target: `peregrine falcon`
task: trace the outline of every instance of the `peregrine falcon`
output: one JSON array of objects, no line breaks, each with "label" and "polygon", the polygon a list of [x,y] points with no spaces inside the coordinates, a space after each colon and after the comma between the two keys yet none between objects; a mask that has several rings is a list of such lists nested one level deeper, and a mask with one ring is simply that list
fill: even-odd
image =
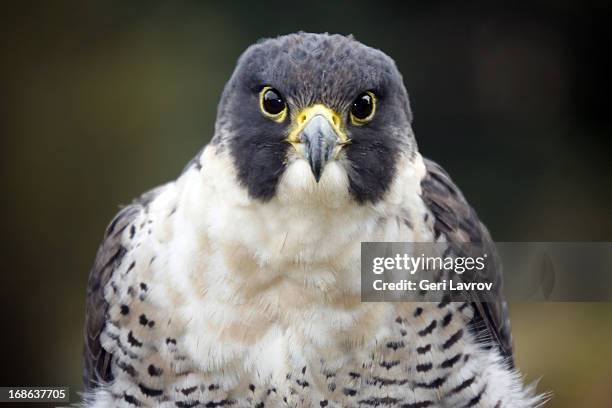
[{"label": "peregrine falcon", "polygon": [[154,189],[121,210],[108,227],[90,275],[87,295],[84,358],[85,405],[95,407],[533,407],[543,403],[532,387],[524,385],[513,363],[507,307],[501,294],[487,302],[360,302],[360,242],[374,241],[447,242],[479,242],[494,248],[489,233],[442,167],[420,156],[411,125],[412,114],[403,80],[392,58],[345,35],[298,33],[257,42],[244,52],[221,96],[213,139],[188,165],[176,180]]}]

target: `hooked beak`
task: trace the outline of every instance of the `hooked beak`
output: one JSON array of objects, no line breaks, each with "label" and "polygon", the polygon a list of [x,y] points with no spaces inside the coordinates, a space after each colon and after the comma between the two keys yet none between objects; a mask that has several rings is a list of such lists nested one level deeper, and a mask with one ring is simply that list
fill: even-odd
[{"label": "hooked beak", "polygon": [[316,181],[319,182],[324,166],[332,157],[333,151],[340,141],[338,136],[329,122],[324,116],[317,114],[305,126],[300,135],[300,140],[304,145],[303,155],[310,165],[312,171]]},{"label": "hooked beak", "polygon": [[297,117],[297,127],[290,135],[287,141],[291,143],[302,156],[309,164],[316,181],[318,184],[324,170],[325,165],[331,160],[335,158],[342,147],[351,142],[339,127],[340,121],[339,116],[328,108],[322,105],[316,105],[301,112]]}]

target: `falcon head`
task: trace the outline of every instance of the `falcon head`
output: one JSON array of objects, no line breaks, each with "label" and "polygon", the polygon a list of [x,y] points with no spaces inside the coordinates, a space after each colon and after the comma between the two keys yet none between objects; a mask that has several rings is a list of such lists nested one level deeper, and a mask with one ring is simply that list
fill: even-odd
[{"label": "falcon head", "polygon": [[388,191],[396,173],[398,160],[402,155],[410,157],[416,150],[410,123],[412,117],[407,93],[400,74],[393,60],[381,51],[366,46],[349,36],[322,34],[297,33],[259,42],[245,51],[225,88],[219,105],[214,144],[228,150],[239,182],[253,199],[269,201],[282,189],[298,200],[317,194],[343,195],[358,203],[377,203]]}]

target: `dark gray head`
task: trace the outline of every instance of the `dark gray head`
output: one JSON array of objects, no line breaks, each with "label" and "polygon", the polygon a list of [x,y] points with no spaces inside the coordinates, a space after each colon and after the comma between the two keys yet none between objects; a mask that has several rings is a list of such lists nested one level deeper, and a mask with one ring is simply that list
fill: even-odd
[{"label": "dark gray head", "polygon": [[298,33],[261,41],[247,49],[240,58],[234,73],[226,86],[219,106],[214,143],[219,143],[227,147],[235,163],[240,183],[247,189],[251,197],[265,201],[274,197],[279,181],[291,160],[307,160],[312,170],[312,176],[317,183],[324,174],[326,164],[333,160],[343,165],[348,177],[350,194],[358,203],[375,202],[382,198],[394,177],[399,156],[412,153],[415,147],[410,124],[412,119],[406,90],[393,60],[381,51],[365,46],[352,38],[340,35]]}]

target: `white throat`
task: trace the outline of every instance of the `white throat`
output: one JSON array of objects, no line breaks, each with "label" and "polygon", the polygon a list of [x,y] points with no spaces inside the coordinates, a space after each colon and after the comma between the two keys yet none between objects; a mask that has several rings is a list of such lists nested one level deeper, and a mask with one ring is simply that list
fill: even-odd
[{"label": "white throat", "polygon": [[259,265],[274,268],[281,268],[287,264],[297,264],[306,265],[332,261],[347,251],[347,246],[364,241],[385,240],[412,240],[420,237],[403,236],[380,226],[381,220],[398,217],[410,217],[410,211],[422,215],[425,211],[420,195],[420,182],[425,172],[425,168],[421,156],[417,154],[413,161],[403,158],[399,161],[395,181],[382,201],[374,205],[357,203],[349,194],[348,176],[339,162],[329,162],[318,184],[315,180],[305,160],[291,160],[279,183],[276,195],[267,202],[251,199],[245,188],[239,185],[233,165],[227,151],[218,154],[212,146],[208,146],[202,154],[201,161],[203,168],[188,181],[189,187],[183,190],[182,208],[188,212],[187,216],[215,243],[240,247],[251,254]]}]

